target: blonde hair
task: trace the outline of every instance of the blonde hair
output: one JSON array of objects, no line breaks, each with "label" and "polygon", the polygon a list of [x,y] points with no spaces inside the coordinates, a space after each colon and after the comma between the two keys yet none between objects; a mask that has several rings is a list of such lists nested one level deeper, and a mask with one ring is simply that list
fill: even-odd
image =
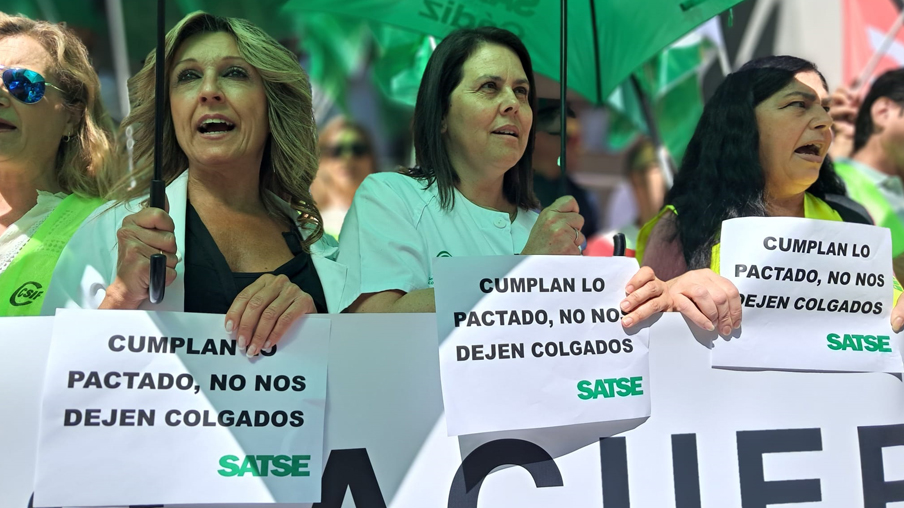
[{"label": "blonde hair", "polygon": [[[266,191],[270,191],[299,212],[297,223],[312,232],[304,241],[306,249],[323,235],[321,215],[314,204],[309,188],[317,172],[316,128],[313,115],[311,89],[309,78],[291,52],[263,31],[246,20],[215,16],[200,11],[185,16],[165,37],[166,84],[168,83],[174,56],[180,45],[191,36],[203,33],[222,32],[231,34],[235,39],[240,56],[257,69],[262,78],[267,99],[267,108],[270,133],[261,166],[260,185],[261,197],[268,211],[275,216],[282,216],[280,204]],[[148,54],[144,67],[129,81],[131,112],[123,121],[121,129],[134,128],[134,158],[137,162],[135,171],[118,182],[112,194],[113,198],[123,201],[145,195],[153,176],[155,101],[155,52]],[[188,167],[189,161],[176,139],[169,103],[168,86],[164,101],[162,165],[163,177],[168,185]]]},{"label": "blonde hair", "polygon": [[63,191],[92,197],[103,196],[117,175],[112,174],[118,167],[113,158],[114,125],[103,105],[100,95],[100,81],[90,62],[87,50],[77,36],[63,25],[34,20],[21,16],[10,16],[0,12],[0,39],[17,36],[27,36],[38,42],[51,56],[50,79],[62,91],[65,107],[79,119],[75,134],[66,142],[61,142],[58,149],[55,168],[58,182]]}]

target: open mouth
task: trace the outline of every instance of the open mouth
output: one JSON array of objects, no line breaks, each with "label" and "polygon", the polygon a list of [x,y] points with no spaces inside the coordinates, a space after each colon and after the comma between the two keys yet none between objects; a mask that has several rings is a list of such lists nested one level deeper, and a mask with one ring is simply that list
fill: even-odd
[{"label": "open mouth", "polygon": [[821,152],[820,147],[814,144],[808,144],[803,146],[799,147],[795,150],[795,153],[806,155],[819,156]]},{"label": "open mouth", "polygon": [[493,134],[505,135],[517,138],[518,137],[517,133],[511,130],[503,129],[499,130],[493,131]]},{"label": "open mouth", "polygon": [[203,134],[212,133],[225,133],[234,130],[236,124],[220,119],[206,119],[198,127],[198,132]]},{"label": "open mouth", "polygon": [[0,132],[6,132],[11,131],[16,129],[16,127],[10,123],[4,120],[0,120]]}]

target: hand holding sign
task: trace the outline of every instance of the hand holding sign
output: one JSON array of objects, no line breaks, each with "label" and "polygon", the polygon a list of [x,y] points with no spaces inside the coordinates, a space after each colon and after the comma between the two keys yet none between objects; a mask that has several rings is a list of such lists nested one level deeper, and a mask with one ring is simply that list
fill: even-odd
[{"label": "hand holding sign", "polygon": [[673,310],[677,310],[697,325],[706,330],[712,331],[717,328],[722,335],[730,335],[733,329],[738,329],[741,324],[741,302],[738,289],[727,279],[708,269],[701,269],[688,272],[668,282],[673,302]]},{"label": "hand holding sign", "polygon": [[268,349],[279,341],[292,324],[305,314],[317,312],[312,298],[284,275],[265,274],[239,293],[226,315],[225,331],[230,332],[237,328],[237,339],[239,348],[243,349],[247,346],[246,355],[250,358],[263,349]]},{"label": "hand holding sign", "polygon": [[627,296],[620,304],[622,311],[628,313],[622,320],[623,326],[629,327],[646,319],[656,313],[669,310],[672,306],[672,300],[667,283],[657,278],[651,267],[641,267],[628,283],[625,289]]},{"label": "hand holding sign", "polygon": [[892,328],[895,333],[900,333],[904,327],[904,299],[899,298],[893,309],[891,314],[891,318]]},{"label": "hand holding sign", "polygon": [[117,275],[113,282],[107,289],[105,297],[99,308],[104,309],[136,309],[148,296],[150,265],[150,259],[153,254],[166,254],[166,285],[168,286],[175,280],[176,274],[175,267],[178,261],[176,254],[175,227],[173,221],[166,211],[156,208],[145,208],[137,213],[126,216],[120,228],[117,232],[118,246]]},{"label": "hand holding sign", "polygon": [[575,199],[570,196],[563,196],[541,212],[531,231],[527,242],[521,253],[523,255],[537,255],[560,254],[580,255],[580,246],[586,241],[580,230],[584,223],[584,219],[579,213],[579,208]]}]

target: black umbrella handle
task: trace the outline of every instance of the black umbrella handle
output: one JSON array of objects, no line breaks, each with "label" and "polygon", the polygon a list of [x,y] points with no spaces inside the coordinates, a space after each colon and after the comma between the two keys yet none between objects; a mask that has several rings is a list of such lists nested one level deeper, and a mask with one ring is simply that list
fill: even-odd
[{"label": "black umbrella handle", "polygon": [[559,189],[559,196],[563,196],[567,194],[567,144],[568,139],[567,134],[567,45],[568,37],[567,0],[560,0],[560,151],[559,164],[560,168]]},{"label": "black umbrella handle", "polygon": [[[164,299],[165,293],[166,265],[166,257],[163,253],[153,254],[150,258],[149,299],[151,303],[155,304],[159,303]],[[165,205],[165,186],[163,180],[153,180],[151,184],[150,205],[152,207],[164,209]]]},{"label": "black umbrella handle", "polygon": [[613,256],[625,256],[626,252],[626,236],[622,233],[616,233],[613,238]]},{"label": "black umbrella handle", "polygon": [[[164,104],[165,90],[164,86],[165,72],[165,0],[157,0],[157,42],[155,60],[155,130],[154,177],[151,183],[149,206],[165,210],[165,185],[162,174],[162,154]],[[161,253],[150,256],[149,298],[150,302],[156,304],[163,300],[165,293],[166,265],[166,256]]]}]

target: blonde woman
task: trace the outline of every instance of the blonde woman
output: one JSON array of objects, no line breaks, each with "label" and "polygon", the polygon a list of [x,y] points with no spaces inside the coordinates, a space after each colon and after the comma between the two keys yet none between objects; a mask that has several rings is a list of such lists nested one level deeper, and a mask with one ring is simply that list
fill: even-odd
[{"label": "blonde woman", "polygon": [[73,33],[59,25],[0,14],[0,173],[0,316],[37,315],[61,251],[82,221],[102,203],[97,197],[105,187],[112,140],[112,125],[99,96],[99,80],[89,61],[86,49]]},{"label": "blonde woman", "polygon": [[[345,283],[346,269],[334,261],[338,251],[335,242],[323,235],[320,217],[308,190],[317,170],[315,130],[309,79],[289,51],[248,21],[196,12],[187,16],[166,35],[166,114],[164,121],[163,173],[167,184],[168,212],[144,207],[146,189],[152,176],[154,113],[154,51],[143,69],[129,82],[132,110],[122,125],[135,131],[134,157],[140,162],[134,189],[125,178],[113,191],[120,204],[91,220],[76,234],[59,265],[44,308],[63,307],[169,310],[225,314],[224,325],[250,357],[275,344],[292,323],[305,314],[336,309]],[[159,251],[167,256],[167,297],[157,306],[148,301],[149,257]]]}]

